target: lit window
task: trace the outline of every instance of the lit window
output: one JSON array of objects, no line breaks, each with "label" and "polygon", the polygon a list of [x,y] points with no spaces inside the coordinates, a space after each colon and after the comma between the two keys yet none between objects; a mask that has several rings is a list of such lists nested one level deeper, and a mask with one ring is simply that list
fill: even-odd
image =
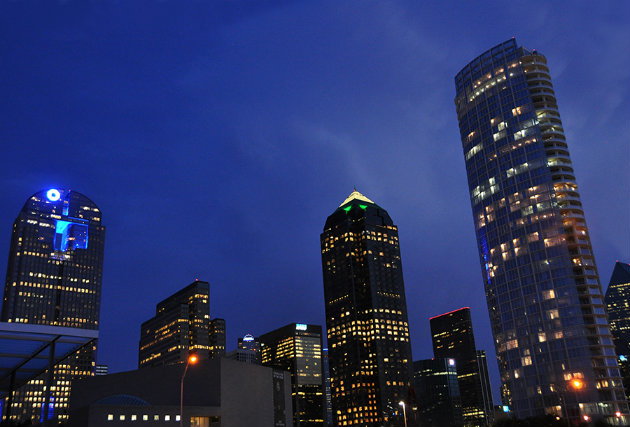
[{"label": "lit window", "polygon": [[109,421],[113,421],[114,417],[113,414],[108,414],[107,416],[107,420]]},{"label": "lit window", "polygon": [[132,416],[131,414],[131,421],[136,421],[137,419],[137,415],[133,414]]},{"label": "lit window", "polygon": [[148,421],[149,417],[148,415],[143,415],[143,421]]},{"label": "lit window", "polygon": [[125,415],[120,415],[119,419],[121,420],[119,421],[124,421],[125,419]]},{"label": "lit window", "polygon": [[165,415],[164,418],[165,421],[170,421],[170,417],[171,419],[170,415]]}]

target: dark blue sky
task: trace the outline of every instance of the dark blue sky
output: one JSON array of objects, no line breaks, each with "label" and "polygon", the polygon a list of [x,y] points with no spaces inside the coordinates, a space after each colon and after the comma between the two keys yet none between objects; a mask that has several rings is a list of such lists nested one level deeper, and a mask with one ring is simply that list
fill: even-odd
[{"label": "dark blue sky", "polygon": [[153,315],[156,303],[197,278],[211,282],[211,316],[226,318],[229,350],[245,332],[257,335],[291,322],[325,324],[319,238],[325,220],[355,187],[387,210],[399,228],[414,359],[432,357],[428,317],[464,306],[471,306],[478,347],[487,350],[494,385],[498,378],[474,234],[466,176],[454,104],[454,75],[468,62],[487,49],[513,36],[523,45],[547,55],[603,283],[607,285],[615,260],[630,261],[630,179],[627,172],[630,155],[630,3],[625,1],[519,2],[338,2],[208,1],[207,2],[77,1],[49,2],[7,1],[0,3],[0,140],[3,146],[0,173],[4,195],[0,212],[0,261],[7,258],[11,225],[26,199],[37,190],[58,186],[83,192],[101,208],[107,229],[99,359],[114,371],[136,368],[140,323]]}]

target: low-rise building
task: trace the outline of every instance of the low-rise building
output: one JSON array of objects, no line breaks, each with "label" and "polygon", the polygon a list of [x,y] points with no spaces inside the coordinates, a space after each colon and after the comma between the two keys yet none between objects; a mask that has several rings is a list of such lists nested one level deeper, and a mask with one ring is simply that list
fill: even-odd
[{"label": "low-rise building", "polygon": [[[289,372],[256,365],[246,364],[223,358],[201,360],[195,365],[189,363],[183,383],[183,392],[180,396],[183,375],[186,368],[185,364],[150,368],[90,378],[74,383],[70,404],[71,410],[69,427],[106,427],[139,426],[154,427],[163,426],[177,427],[181,421],[182,427],[243,427],[260,426],[293,427],[293,415],[291,393],[291,378]],[[181,396],[184,410],[180,414],[180,400]]]}]

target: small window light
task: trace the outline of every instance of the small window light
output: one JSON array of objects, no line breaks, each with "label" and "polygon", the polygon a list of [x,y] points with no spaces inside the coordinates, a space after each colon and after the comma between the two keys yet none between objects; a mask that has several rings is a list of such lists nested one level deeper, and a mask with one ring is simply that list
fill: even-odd
[{"label": "small window light", "polygon": [[107,416],[107,420],[109,421],[113,421],[114,417],[113,414],[108,414]]}]

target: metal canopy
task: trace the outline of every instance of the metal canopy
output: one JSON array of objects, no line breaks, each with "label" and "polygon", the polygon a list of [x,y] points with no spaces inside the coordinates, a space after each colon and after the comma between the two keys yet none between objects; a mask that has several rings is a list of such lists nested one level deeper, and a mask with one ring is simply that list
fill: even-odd
[{"label": "metal canopy", "polygon": [[52,361],[53,366],[70,355],[89,342],[98,338],[98,330],[94,330],[31,324],[0,322],[0,398],[38,376],[46,371]]}]

